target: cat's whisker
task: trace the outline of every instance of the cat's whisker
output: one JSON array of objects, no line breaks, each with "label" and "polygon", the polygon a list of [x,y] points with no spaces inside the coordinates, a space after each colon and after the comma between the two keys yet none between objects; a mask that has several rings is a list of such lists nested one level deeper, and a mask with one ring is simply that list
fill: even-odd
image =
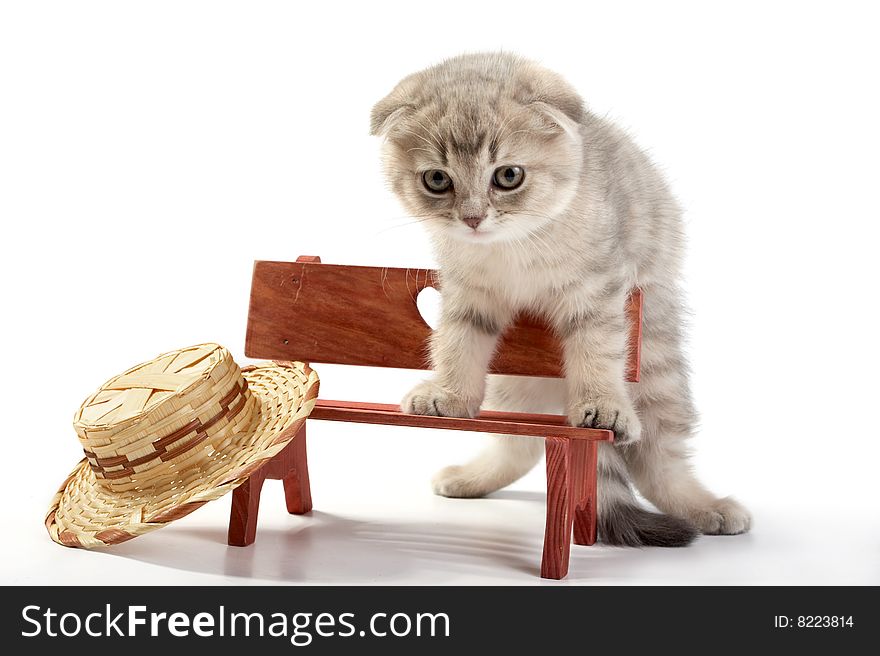
[{"label": "cat's whisker", "polygon": [[435,143],[440,152],[444,152],[444,147],[440,138],[439,133],[432,132],[419,121],[415,119],[411,119],[414,123],[423,129],[427,135],[433,139]]},{"label": "cat's whisker", "polygon": [[[410,135],[415,137],[421,140],[429,146],[435,148],[437,144],[433,143],[422,135],[415,132],[406,128],[403,128],[403,132]],[[434,152],[433,150],[427,152]]]},{"label": "cat's whisker", "polygon": [[500,140],[501,136],[502,136],[503,132],[506,128],[514,119],[514,114],[510,114],[499,127],[495,130],[493,139]]},{"label": "cat's whisker", "polygon": [[533,134],[538,134],[538,131],[534,130],[526,129],[519,129],[507,135],[508,138],[520,133]]}]

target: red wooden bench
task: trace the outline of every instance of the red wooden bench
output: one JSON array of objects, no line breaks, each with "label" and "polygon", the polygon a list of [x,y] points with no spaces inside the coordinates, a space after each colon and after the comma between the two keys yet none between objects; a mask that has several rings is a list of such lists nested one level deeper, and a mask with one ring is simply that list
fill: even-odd
[{"label": "red wooden bench", "polygon": [[[300,257],[295,263],[259,261],[254,264],[245,353],[253,358],[427,370],[427,341],[431,331],[417,308],[416,297],[426,287],[440,288],[436,270],[350,266],[322,264],[319,257]],[[567,575],[572,531],[575,544],[590,545],[596,542],[597,443],[613,441],[612,431],[570,427],[564,416],[485,411],[475,418],[448,418],[403,414],[397,405],[320,399],[307,421],[322,420],[446,429],[528,436],[545,439],[547,468],[547,511],[541,577],[559,579]],[[234,492],[228,544],[245,546],[254,542],[261,486],[266,478],[283,479],[288,511],[298,515],[311,510],[304,423],[296,440]],[[560,345],[545,324],[524,317],[504,334],[490,369],[491,373],[555,377],[563,375]],[[638,381],[642,294],[637,290],[630,296],[626,310],[630,324],[630,353],[626,379]]]}]

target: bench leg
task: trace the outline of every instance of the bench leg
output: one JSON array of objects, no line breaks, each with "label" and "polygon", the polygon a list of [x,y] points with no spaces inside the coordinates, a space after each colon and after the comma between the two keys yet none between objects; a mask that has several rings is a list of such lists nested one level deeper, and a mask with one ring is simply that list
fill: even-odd
[{"label": "bench leg", "polygon": [[235,546],[248,546],[255,541],[257,521],[262,487],[265,479],[279,479],[283,481],[287,510],[293,514],[303,514],[309,512],[312,508],[306,452],[306,422],[303,422],[295,438],[279,453],[262,467],[252,473],[244,483],[233,491],[233,495],[228,534],[228,544]]},{"label": "bench leg", "polygon": [[304,514],[312,511],[312,503],[308,470],[306,443],[306,422],[304,422],[291,446],[291,455],[290,464],[292,468],[282,479],[284,487],[287,510],[292,514]]},{"label": "bench leg", "polygon": [[262,471],[257,471],[249,477],[247,481],[233,491],[232,505],[228,533],[228,544],[232,546],[247,546],[253,543],[255,539],[261,491],[266,474]]},{"label": "bench leg", "polygon": [[545,438],[547,473],[547,502],[543,557],[541,567],[541,578],[562,579],[567,575],[569,563],[573,517],[571,481],[569,470],[571,461],[570,457],[571,439]]},{"label": "bench leg", "polygon": [[597,538],[597,481],[598,443],[593,441],[572,440],[571,453],[575,494],[573,500],[575,505],[574,518],[574,543],[580,545],[594,545]]}]

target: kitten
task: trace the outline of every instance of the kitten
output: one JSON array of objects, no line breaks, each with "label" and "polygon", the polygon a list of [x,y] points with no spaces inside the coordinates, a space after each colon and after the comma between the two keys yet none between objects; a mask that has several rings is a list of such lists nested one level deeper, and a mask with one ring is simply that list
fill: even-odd
[{"label": "kitten", "polygon": [[[732,498],[718,499],[703,487],[690,470],[685,440],[692,434],[696,420],[682,348],[682,295],[678,282],[683,246],[681,211],[656,168],[624,133],[587,111],[581,98],[559,75],[510,54],[475,54],[456,57],[405,78],[371,112],[371,134],[385,136],[384,163],[391,186],[408,211],[420,218],[432,237],[442,277],[442,318],[430,344],[435,377],[416,386],[401,403],[404,411],[425,415],[474,416],[481,407],[520,412],[566,413],[572,425],[612,429],[616,436],[615,446],[601,444],[599,466],[599,534],[607,544],[679,546],[688,544],[697,533],[734,534],[749,530],[749,512]],[[565,364],[564,380],[486,375],[498,337],[520,311],[546,316],[562,342]],[[478,497],[504,487],[532,469],[544,451],[541,439],[496,436],[493,445],[468,464],[443,468],[433,480],[435,493],[451,497]],[[623,381],[627,335],[623,313],[626,295],[636,285],[645,292],[641,382]],[[638,505],[629,481],[662,513],[649,512]]]}]

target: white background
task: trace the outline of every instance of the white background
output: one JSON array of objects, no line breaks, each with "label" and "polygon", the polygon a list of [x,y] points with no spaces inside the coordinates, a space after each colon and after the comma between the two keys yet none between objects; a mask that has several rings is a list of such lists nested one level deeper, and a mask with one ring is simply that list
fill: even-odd
[{"label": "white background", "polygon": [[[287,517],[278,484],[266,484],[257,544],[247,550],[224,546],[229,496],[160,531],[101,553],[65,549],[50,542],[42,524],[46,503],[82,455],[70,421],[80,402],[105,379],[160,352],[207,340],[226,344],[241,363],[252,260],[318,254],[325,262],[422,267],[434,265],[426,236],[399,209],[380,176],[377,141],[367,135],[369,109],[404,75],[458,52],[502,48],[532,57],[561,72],[582,92],[592,108],[627,127],[667,173],[686,210],[690,243],[686,287],[692,312],[690,351],[703,428],[694,443],[698,473],[718,494],[736,494],[756,515],[752,534],[706,538],[683,550],[574,547],[568,583],[880,583],[880,514],[877,510],[877,348],[878,151],[877,16],[870,3],[718,3],[458,2],[413,3],[91,2],[3,3],[0,14],[0,223],[2,227],[2,390],[4,529],[0,575],[2,583],[536,583],[543,526],[543,468],[488,500],[458,501],[433,497],[427,482],[435,469],[464,459],[479,448],[482,436],[313,422],[309,442],[315,512],[311,517]],[[323,397],[395,402],[419,376],[416,372],[367,371],[321,366]]]}]

